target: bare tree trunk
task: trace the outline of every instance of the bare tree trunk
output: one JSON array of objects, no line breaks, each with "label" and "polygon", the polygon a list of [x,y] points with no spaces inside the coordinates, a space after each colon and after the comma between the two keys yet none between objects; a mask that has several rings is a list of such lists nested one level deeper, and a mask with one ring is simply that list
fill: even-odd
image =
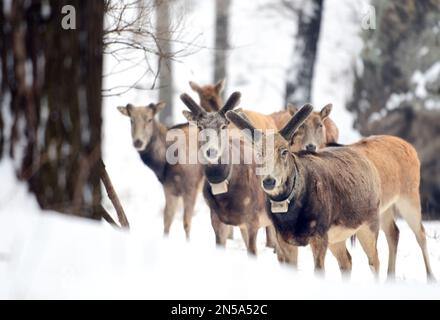
[{"label": "bare tree trunk", "polygon": [[304,1],[302,6],[298,13],[298,29],[290,67],[288,70],[285,101],[287,106],[288,102],[299,105],[311,101],[313,74],[317,52],[321,21],[323,6],[323,0],[311,0],[309,1]]},{"label": "bare tree trunk", "polygon": [[156,0],[156,36],[160,53],[158,65],[159,71],[159,101],[164,101],[167,106],[159,115],[161,122],[168,126],[170,126],[173,122],[173,93],[174,91],[173,84],[172,61],[169,59],[172,53],[171,38],[171,4],[172,0]]},{"label": "bare tree trunk", "polygon": [[214,75],[213,84],[220,80],[226,78],[227,72],[227,51],[229,48],[229,39],[228,35],[229,31],[229,20],[230,0],[216,0],[215,15],[216,13],[215,36],[215,44]]},{"label": "bare tree trunk", "polygon": [[[17,170],[17,175],[20,179],[28,182],[31,191],[35,194],[41,208],[97,219],[101,219],[101,189],[98,162],[101,157],[101,122],[102,46],[104,1],[56,0],[45,1],[39,0],[29,1],[17,0],[15,1],[0,1],[1,8],[9,7],[2,15],[1,32],[2,96],[8,95],[8,108],[1,111],[12,114],[7,118],[12,120],[11,129],[8,133],[10,157],[22,165]],[[67,14],[62,12],[62,8],[68,5],[74,8],[73,18],[77,24],[75,29],[63,29],[62,20]],[[2,135],[6,134],[4,126],[2,126]]]}]

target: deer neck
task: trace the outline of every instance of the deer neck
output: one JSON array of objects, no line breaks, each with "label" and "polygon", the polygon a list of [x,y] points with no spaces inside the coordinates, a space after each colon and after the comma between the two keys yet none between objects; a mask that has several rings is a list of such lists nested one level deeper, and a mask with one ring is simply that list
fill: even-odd
[{"label": "deer neck", "polygon": [[[228,192],[230,183],[232,178],[233,170],[234,165],[231,163],[231,159],[230,155],[231,153],[231,149],[229,152],[229,156],[228,160],[226,164],[218,163],[220,164],[210,164],[204,165],[204,171],[207,181],[210,185],[212,194],[215,195],[226,193]],[[223,153],[220,159],[225,158]]]},{"label": "deer neck", "polygon": [[293,160],[293,171],[287,180],[285,184],[284,192],[280,194],[275,197],[269,197],[271,208],[272,213],[286,213],[292,211],[297,204],[301,202],[304,194],[304,171],[301,165],[294,157]]},{"label": "deer neck", "polygon": [[165,171],[167,162],[166,161],[166,132],[167,130],[165,126],[153,119],[154,123],[153,133],[150,141],[147,145],[145,149],[139,152],[140,156],[142,160],[155,174],[160,182],[164,182]]}]

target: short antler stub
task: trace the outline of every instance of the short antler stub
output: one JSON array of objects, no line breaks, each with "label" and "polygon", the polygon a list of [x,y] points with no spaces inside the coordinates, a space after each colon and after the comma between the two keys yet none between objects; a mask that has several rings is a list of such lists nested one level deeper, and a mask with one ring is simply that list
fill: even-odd
[{"label": "short antler stub", "polygon": [[196,116],[205,112],[205,110],[198,105],[188,94],[184,93],[180,96],[181,101],[187,106],[190,111],[196,115]]}]

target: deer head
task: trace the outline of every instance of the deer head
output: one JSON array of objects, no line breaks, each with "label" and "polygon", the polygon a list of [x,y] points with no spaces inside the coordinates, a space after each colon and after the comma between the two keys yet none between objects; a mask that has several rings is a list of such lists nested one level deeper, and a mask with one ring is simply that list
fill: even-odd
[{"label": "deer head", "polygon": [[221,96],[225,86],[225,79],[221,79],[216,84],[212,85],[207,85],[201,86],[196,83],[192,81],[189,82],[190,87],[199,95],[200,102],[200,106],[207,111],[211,112],[214,111],[219,111],[223,104]]},{"label": "deer head", "polygon": [[136,107],[131,104],[127,104],[126,106],[117,106],[118,111],[125,116],[129,117],[131,122],[131,127],[132,139],[134,147],[139,151],[144,150],[149,143],[153,135],[156,128],[154,120],[155,115],[161,111],[165,106],[165,102],[160,102],[156,104],[152,103],[147,106]]},{"label": "deer head", "polygon": [[[231,111],[227,112],[227,118],[246,134],[246,136],[254,142],[261,142],[257,144],[253,143],[261,150],[257,150],[269,170],[261,178],[262,187],[264,191],[274,199],[281,197],[287,194],[292,190],[296,172],[295,167],[295,156],[290,150],[290,142],[293,136],[298,129],[307,119],[313,110],[312,105],[306,104],[297,112],[292,117],[285,126],[271,137],[257,130],[250,122],[237,112]],[[266,144],[263,140],[270,139],[274,144]]]},{"label": "deer head", "polygon": [[226,113],[236,107],[239,103],[241,95],[239,92],[234,92],[220,110],[211,112],[207,111],[199,105],[187,94],[182,94],[181,99],[190,111],[183,111],[183,114],[189,122],[195,124],[201,132],[202,137],[206,142],[201,147],[201,151],[204,158],[210,163],[218,163],[218,161],[229,141],[223,141],[225,135],[221,133],[228,128],[229,121],[226,117]]}]

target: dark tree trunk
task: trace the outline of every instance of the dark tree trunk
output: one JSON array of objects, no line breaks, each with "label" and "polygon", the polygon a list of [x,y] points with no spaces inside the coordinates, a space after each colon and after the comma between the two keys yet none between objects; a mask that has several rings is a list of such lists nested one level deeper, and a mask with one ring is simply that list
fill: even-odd
[{"label": "dark tree trunk", "polygon": [[[100,201],[101,203],[99,160],[101,156],[101,122],[102,44],[104,1],[56,0],[44,1],[38,0],[30,1],[14,0],[9,11],[4,14],[0,25],[2,41],[1,54],[2,62],[2,113],[11,113],[12,124],[10,132],[6,132],[6,126],[1,126],[2,134],[8,137],[9,154],[16,162],[22,164],[17,170],[18,178],[28,182],[31,191],[35,194],[39,204],[43,208],[97,219],[101,218]],[[72,5],[76,11],[76,29],[63,29],[61,21],[65,15],[60,12],[65,5]],[[6,2],[1,1],[2,8]]]},{"label": "dark tree trunk", "polygon": [[172,51],[171,42],[172,35],[171,34],[171,4],[172,0],[156,0],[156,34],[157,42],[160,52],[158,70],[159,68],[159,101],[163,101],[166,103],[167,107],[159,113],[159,117],[161,122],[168,126],[173,125],[173,79],[171,55]]},{"label": "dark tree trunk", "polygon": [[318,45],[323,6],[323,0],[312,0],[304,2],[304,7],[299,10],[298,15],[298,29],[291,61],[291,65],[288,70],[285,99],[286,103],[290,102],[297,105],[300,105],[311,101],[313,75]]},{"label": "dark tree trunk", "polygon": [[230,0],[216,0],[215,13],[216,17],[215,30],[215,46],[214,69],[214,76],[213,83],[226,78],[227,72],[227,51],[229,48],[229,20]]}]

